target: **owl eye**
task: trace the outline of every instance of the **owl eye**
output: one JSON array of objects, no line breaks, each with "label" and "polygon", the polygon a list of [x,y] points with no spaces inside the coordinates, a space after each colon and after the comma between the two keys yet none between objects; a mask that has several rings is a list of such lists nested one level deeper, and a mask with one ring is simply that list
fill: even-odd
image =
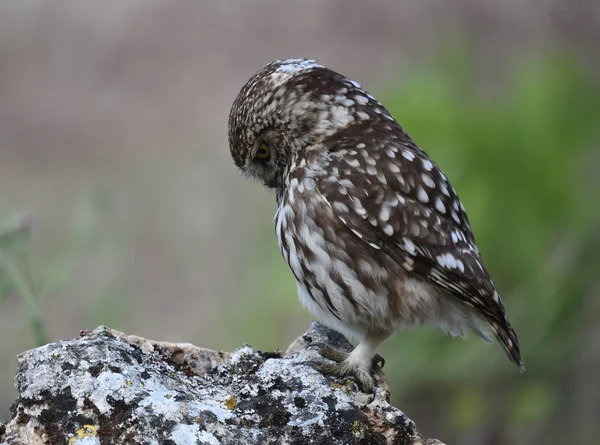
[{"label": "owl eye", "polygon": [[271,157],[269,148],[267,144],[263,142],[264,143],[261,143],[257,150],[255,154],[255,158],[261,160],[267,160]]}]

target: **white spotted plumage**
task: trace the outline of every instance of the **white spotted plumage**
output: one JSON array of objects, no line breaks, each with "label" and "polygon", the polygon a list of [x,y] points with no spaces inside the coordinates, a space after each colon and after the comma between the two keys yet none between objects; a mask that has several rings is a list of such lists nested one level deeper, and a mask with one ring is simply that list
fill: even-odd
[{"label": "white spotted plumage", "polygon": [[[381,342],[395,331],[432,322],[456,336],[473,331],[485,337],[482,326],[487,325],[504,347],[512,361],[523,367],[517,339],[509,323],[499,296],[478,252],[464,207],[444,173],[408,135],[385,108],[357,83],[314,62],[301,59],[291,59],[270,63],[252,77],[242,89],[231,110],[229,122],[229,141],[234,161],[246,174],[259,179],[277,191],[276,234],[282,253],[298,283],[298,292],[304,306],[323,322],[361,342],[344,364],[344,370],[369,370],[365,357],[372,356]],[[270,147],[269,158],[257,159],[254,154],[260,144]]]}]

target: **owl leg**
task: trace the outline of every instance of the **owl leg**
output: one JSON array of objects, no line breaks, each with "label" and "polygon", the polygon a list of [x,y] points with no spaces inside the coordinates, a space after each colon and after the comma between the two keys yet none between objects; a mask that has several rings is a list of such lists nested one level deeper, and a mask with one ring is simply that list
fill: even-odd
[{"label": "owl leg", "polygon": [[[323,357],[329,360],[339,363],[349,358],[350,353],[340,349],[335,348],[329,345],[321,345],[318,352]],[[385,359],[380,354],[376,353],[372,359],[372,368],[378,370],[383,368],[385,364]]]},{"label": "owl leg", "polygon": [[384,362],[382,357],[375,353],[380,345],[390,334],[386,333],[374,332],[376,333],[368,333],[350,354],[327,345],[320,349],[320,355],[331,360],[335,363],[315,363],[315,368],[320,372],[327,375],[332,375],[337,377],[354,376],[357,380],[360,387],[363,391],[369,393],[373,391],[374,387],[374,381],[371,375],[372,369],[377,368],[378,364]]}]

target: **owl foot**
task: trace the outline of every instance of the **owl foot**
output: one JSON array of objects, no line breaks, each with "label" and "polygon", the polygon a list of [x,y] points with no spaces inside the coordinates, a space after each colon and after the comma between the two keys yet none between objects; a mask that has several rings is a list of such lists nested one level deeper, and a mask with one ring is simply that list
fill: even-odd
[{"label": "owl foot", "polygon": [[[319,348],[319,354],[323,357],[338,363],[342,362],[348,358],[350,354],[347,352],[333,347],[329,345],[324,345],[321,344],[317,345]],[[385,365],[385,359],[379,354],[375,354],[372,360],[372,366],[373,370],[377,371],[382,369]]]},{"label": "owl foot", "polygon": [[338,363],[342,362],[348,358],[349,353],[343,350],[335,348],[329,345],[318,344],[320,345],[315,345],[319,348],[318,351],[321,356],[327,359]]},{"label": "owl foot", "polygon": [[338,363],[322,362],[314,362],[313,365],[317,371],[325,375],[328,375],[336,377],[355,377],[359,387],[364,393],[372,393],[374,389],[374,380],[370,374],[370,373],[346,361],[343,361]]},{"label": "owl foot", "polygon": [[[348,352],[326,345],[316,345],[319,349],[319,354],[324,358],[335,363],[316,361],[312,363],[313,367],[322,374],[337,377],[345,377],[350,376],[355,378],[361,390],[366,393],[373,393],[374,385],[374,381],[369,371],[364,369],[349,359],[350,355]],[[378,354],[373,357],[372,364],[372,368],[375,370],[381,369],[386,361]]]}]

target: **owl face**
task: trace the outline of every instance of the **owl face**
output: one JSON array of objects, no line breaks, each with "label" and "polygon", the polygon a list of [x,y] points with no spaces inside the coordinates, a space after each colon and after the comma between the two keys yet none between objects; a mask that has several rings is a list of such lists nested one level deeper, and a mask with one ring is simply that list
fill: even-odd
[{"label": "owl face", "polygon": [[[313,151],[325,150],[321,143],[356,121],[380,118],[387,114],[381,105],[355,82],[310,60],[300,59],[289,59],[282,61],[275,61],[265,66],[244,85],[234,102],[229,117],[229,141],[231,154],[236,165],[248,176],[259,180],[269,187],[282,187],[285,169],[294,154],[309,147]],[[374,110],[378,111],[381,116],[371,116]]]},{"label": "owl face", "polygon": [[232,154],[237,165],[245,175],[261,182],[266,186],[270,188],[275,188],[281,185],[284,169],[287,163],[288,154],[291,150],[290,141],[282,137],[281,133],[273,129],[267,127],[248,134],[243,143],[239,142],[231,148]]}]

